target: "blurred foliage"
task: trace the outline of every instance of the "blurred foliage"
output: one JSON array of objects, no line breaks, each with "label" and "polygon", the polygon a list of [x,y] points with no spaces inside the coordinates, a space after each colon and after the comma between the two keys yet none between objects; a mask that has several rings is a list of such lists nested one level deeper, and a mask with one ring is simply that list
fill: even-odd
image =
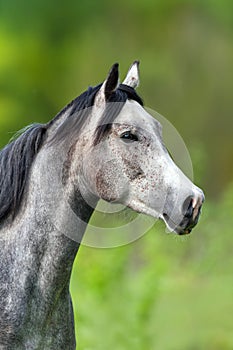
[{"label": "blurred foliage", "polygon": [[115,249],[101,250],[82,247],[75,264],[72,285],[78,331],[79,349],[159,349],[172,350],[233,349],[232,293],[233,281],[231,276],[233,267],[231,248],[233,198],[232,177],[233,166],[232,115],[233,68],[233,2],[229,0],[134,0],[111,2],[104,0],[71,0],[66,2],[50,0],[30,1],[0,0],[0,148],[7,142],[17,130],[33,122],[47,122],[65,105],[89,86],[103,81],[111,64],[119,61],[122,77],[133,60],[141,59],[141,85],[139,91],[147,105],[164,115],[180,132],[190,151],[194,167],[195,180],[205,191],[207,200],[200,223],[191,237],[182,239],[174,235],[165,235],[163,225],[158,225],[134,244]]}]

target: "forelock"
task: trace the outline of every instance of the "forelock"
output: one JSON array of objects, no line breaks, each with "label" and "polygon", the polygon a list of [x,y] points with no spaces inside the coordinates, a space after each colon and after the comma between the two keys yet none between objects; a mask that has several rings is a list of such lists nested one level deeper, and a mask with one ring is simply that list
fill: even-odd
[{"label": "forelock", "polygon": [[116,118],[119,114],[123,107],[126,101],[131,99],[137,102],[143,107],[143,101],[133,88],[127,85],[120,84],[117,90],[113,93],[111,95],[107,100],[106,107],[102,116],[95,131],[93,145],[97,145],[110,131],[113,123]]}]

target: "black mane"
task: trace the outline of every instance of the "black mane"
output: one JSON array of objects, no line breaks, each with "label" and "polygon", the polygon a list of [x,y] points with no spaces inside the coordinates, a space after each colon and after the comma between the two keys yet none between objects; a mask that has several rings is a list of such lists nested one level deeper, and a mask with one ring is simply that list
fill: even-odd
[{"label": "black mane", "polygon": [[[26,188],[32,163],[41,147],[45,139],[47,129],[57,121],[64,113],[70,109],[69,114],[64,122],[58,128],[53,138],[50,142],[59,142],[67,138],[77,137],[87,115],[90,112],[88,108],[94,105],[94,99],[102,84],[93,88],[91,87],[70,103],[53,119],[47,124],[34,124],[26,128],[20,136],[11,142],[0,151],[0,227],[2,222],[10,216],[14,219],[20,209],[20,205]],[[141,98],[136,93],[134,89],[128,86],[121,84],[116,91],[108,97],[107,102],[122,102],[118,104],[109,103],[99,123],[99,127],[97,128],[94,143],[97,143],[109,129],[109,127],[120,111],[127,99],[132,99],[143,105]],[[118,108],[110,108],[114,105],[118,105]]]},{"label": "black mane", "polygon": [[0,223],[10,215],[14,218],[19,210],[21,200],[25,191],[25,189],[29,173],[32,163],[42,144],[46,130],[46,126],[41,124],[34,124],[26,129],[23,134],[3,148],[0,153]]}]

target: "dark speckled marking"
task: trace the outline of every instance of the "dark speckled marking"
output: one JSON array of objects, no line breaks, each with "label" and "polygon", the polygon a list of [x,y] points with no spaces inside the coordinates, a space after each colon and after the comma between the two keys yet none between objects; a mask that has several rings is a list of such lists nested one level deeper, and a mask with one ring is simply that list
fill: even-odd
[{"label": "dark speckled marking", "polygon": [[131,181],[136,180],[134,179],[145,177],[145,175],[143,171],[139,165],[138,165],[136,161],[129,160],[125,158],[123,158],[123,161],[125,165],[125,170],[128,177]]}]

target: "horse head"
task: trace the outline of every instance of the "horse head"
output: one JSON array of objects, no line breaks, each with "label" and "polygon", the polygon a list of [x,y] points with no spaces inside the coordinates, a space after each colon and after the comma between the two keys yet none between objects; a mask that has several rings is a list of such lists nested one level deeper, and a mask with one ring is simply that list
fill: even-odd
[{"label": "horse head", "polygon": [[[142,101],[138,96],[135,91],[139,83],[139,64],[136,60],[130,68],[123,84],[119,84],[118,63],[112,67],[108,76],[95,96],[94,104],[87,123],[82,133],[82,142],[83,152],[82,164],[78,182],[83,184],[85,191],[96,197],[112,203],[121,203],[134,210],[163,220],[169,230],[181,234],[190,233],[193,227],[197,224],[204,198],[202,190],[193,184],[176,165],[172,159],[163,142],[161,124],[144,109]],[[118,102],[117,95],[126,91],[129,97],[123,102]]]}]

